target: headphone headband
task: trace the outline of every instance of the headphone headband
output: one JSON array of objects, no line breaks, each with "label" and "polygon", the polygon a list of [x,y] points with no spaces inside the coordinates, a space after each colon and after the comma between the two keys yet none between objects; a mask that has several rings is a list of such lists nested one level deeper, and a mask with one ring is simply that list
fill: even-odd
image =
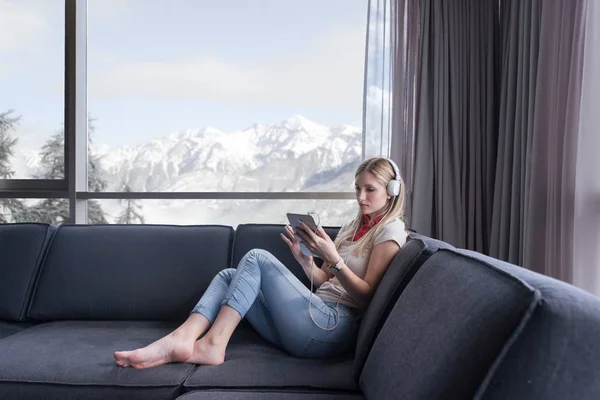
[{"label": "headphone headband", "polygon": [[389,162],[393,169],[394,173],[394,180],[399,180],[400,174],[399,169],[396,164],[392,159],[388,158],[385,159]]},{"label": "headphone headband", "polygon": [[399,169],[395,163],[394,161],[389,158],[385,158],[389,163],[392,167],[394,172],[394,178],[388,182],[387,189],[387,191],[388,195],[393,196],[398,196],[400,192],[400,176]]}]

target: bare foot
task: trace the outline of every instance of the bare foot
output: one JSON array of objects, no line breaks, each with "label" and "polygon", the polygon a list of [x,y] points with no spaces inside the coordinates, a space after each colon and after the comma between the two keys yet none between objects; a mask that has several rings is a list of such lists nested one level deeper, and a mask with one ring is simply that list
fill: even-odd
[{"label": "bare foot", "polygon": [[176,333],[172,333],[145,347],[131,351],[120,351],[114,352],[114,357],[118,366],[125,367],[132,367],[138,369],[148,368],[157,366],[172,362],[184,362],[194,353],[194,342],[183,340]]},{"label": "bare foot", "polygon": [[217,344],[206,337],[203,337],[195,342],[192,355],[186,361],[187,363],[207,365],[218,365],[224,363],[226,345]]}]

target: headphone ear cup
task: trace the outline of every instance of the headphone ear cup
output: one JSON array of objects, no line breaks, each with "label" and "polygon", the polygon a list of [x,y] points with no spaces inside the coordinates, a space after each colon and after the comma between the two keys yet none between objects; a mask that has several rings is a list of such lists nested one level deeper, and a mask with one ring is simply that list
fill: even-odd
[{"label": "headphone ear cup", "polygon": [[387,187],[387,191],[388,195],[393,196],[398,196],[400,191],[400,183],[399,181],[394,179],[389,181]]}]

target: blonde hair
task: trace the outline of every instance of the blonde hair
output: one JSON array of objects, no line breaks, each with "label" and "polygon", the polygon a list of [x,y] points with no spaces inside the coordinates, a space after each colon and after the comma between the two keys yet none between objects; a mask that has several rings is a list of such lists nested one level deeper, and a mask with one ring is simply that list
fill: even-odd
[{"label": "blonde hair", "polygon": [[[384,228],[386,224],[396,219],[404,220],[405,192],[405,185],[400,175],[395,177],[400,183],[400,188],[398,196],[392,196],[387,202],[382,213],[375,216],[383,215],[383,218],[371,229],[357,241],[352,254],[363,255],[371,250],[374,237]],[[395,174],[394,170],[387,158],[371,158],[364,161],[357,169],[355,173],[355,180],[362,172],[368,172],[372,174],[384,188],[387,195],[387,185],[390,180],[394,179]],[[341,229],[334,242],[337,250],[344,241],[352,241],[353,237],[363,224],[363,215],[359,208],[355,219]]]}]

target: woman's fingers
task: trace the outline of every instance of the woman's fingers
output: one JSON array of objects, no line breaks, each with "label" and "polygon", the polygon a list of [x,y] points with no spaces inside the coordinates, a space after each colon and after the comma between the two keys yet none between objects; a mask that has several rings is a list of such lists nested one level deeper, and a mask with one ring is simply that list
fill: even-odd
[{"label": "woman's fingers", "polygon": [[292,246],[292,242],[282,233],[280,233],[280,234],[282,238],[287,245],[291,247]]},{"label": "woman's fingers", "polygon": [[[311,230],[309,226],[307,225],[302,221],[301,222],[301,226],[303,229],[299,230],[305,235],[301,236],[302,240],[306,242],[308,241],[314,246],[316,246],[321,242],[319,241],[328,237],[327,235],[322,228],[318,227],[317,229],[317,233]],[[321,237],[321,235],[319,229],[322,231],[325,236],[326,237]]]},{"label": "woman's fingers", "polygon": [[312,252],[314,253],[318,252],[318,250],[317,243],[304,232],[298,231],[298,235],[299,235],[301,239],[303,244]]},{"label": "woman's fingers", "polygon": [[299,229],[296,233],[300,238],[304,244],[310,251],[314,251],[314,247],[315,249],[314,243],[302,229]]},{"label": "woman's fingers", "polygon": [[[290,244],[295,244],[297,241],[295,236],[293,232],[288,226],[285,227],[285,233],[288,235],[284,238],[290,242]],[[286,235],[280,234],[284,236]]]},{"label": "woman's fingers", "polygon": [[289,225],[286,225],[285,229],[292,242],[295,242],[296,240],[294,233],[292,229]]},{"label": "woman's fingers", "polygon": [[304,244],[308,245],[309,239],[306,233],[303,229],[297,229],[296,232],[296,236],[297,236],[301,239]]},{"label": "woman's fingers", "polygon": [[295,241],[296,240],[291,240],[288,238],[282,233],[280,233],[281,237],[284,241],[289,247],[292,251],[294,249]]},{"label": "woman's fingers", "polygon": [[300,237],[302,241],[306,244],[311,241],[311,240],[307,233],[306,233],[304,229],[301,228],[296,230],[296,235]]},{"label": "woman's fingers", "polygon": [[316,236],[314,232],[312,231],[308,225],[303,222],[305,221],[300,221],[300,224],[304,230],[307,235],[312,238],[314,236]]},{"label": "woman's fingers", "polygon": [[324,239],[330,238],[329,237],[322,227],[320,225],[317,229],[317,235]]}]

